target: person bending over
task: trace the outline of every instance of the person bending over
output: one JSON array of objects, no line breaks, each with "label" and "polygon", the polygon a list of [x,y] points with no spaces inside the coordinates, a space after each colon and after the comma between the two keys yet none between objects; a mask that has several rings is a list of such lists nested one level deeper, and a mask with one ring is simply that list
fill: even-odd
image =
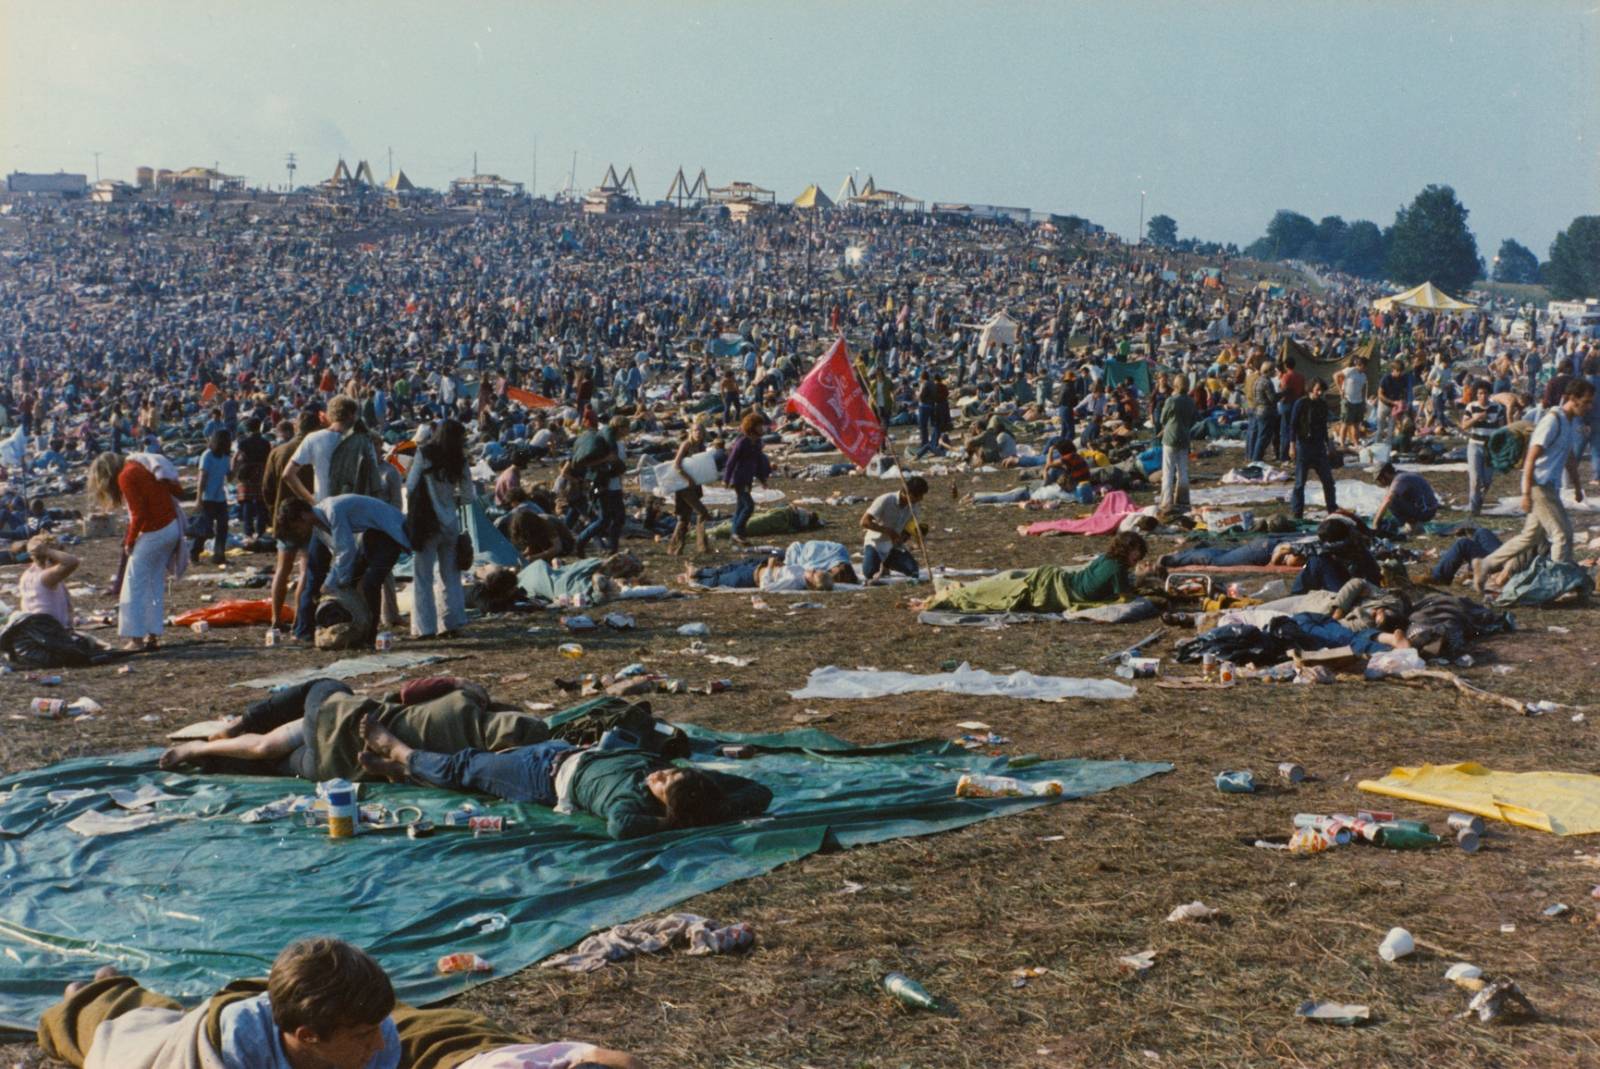
[{"label": "person bending over", "polygon": [[663,757],[632,747],[578,747],[557,739],[496,753],[471,747],[451,753],[423,751],[407,744],[370,715],[361,725],[367,748],[358,758],[365,769],[374,774],[451,790],[474,791],[513,801],[550,806],[560,813],[587,812],[605,821],[607,834],[614,839],[635,838],[671,829],[715,824],[748,818],[765,811],[772,793],[760,784],[742,777],[680,766]]}]

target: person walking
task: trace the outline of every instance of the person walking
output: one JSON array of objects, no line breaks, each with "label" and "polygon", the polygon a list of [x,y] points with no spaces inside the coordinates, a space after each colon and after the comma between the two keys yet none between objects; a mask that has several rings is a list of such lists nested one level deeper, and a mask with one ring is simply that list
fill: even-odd
[{"label": "person walking", "polygon": [[1173,393],[1163,402],[1158,421],[1158,429],[1161,436],[1161,478],[1160,513],[1165,516],[1188,512],[1190,507],[1188,468],[1192,429],[1196,416],[1196,406],[1188,391],[1189,385],[1187,376],[1180,373],[1172,380]]},{"label": "person walking", "polygon": [[1538,546],[1541,539],[1548,539],[1550,559],[1560,563],[1575,563],[1572,521],[1561,499],[1563,475],[1570,479],[1576,501],[1583,502],[1584,494],[1578,465],[1584,438],[1583,428],[1593,409],[1596,388],[1586,379],[1574,379],[1567,383],[1560,406],[1547,410],[1533,431],[1523,465],[1521,507],[1527,517],[1521,530],[1487,557],[1473,561],[1474,586],[1481,593],[1485,588],[1486,577],[1508,561]]},{"label": "person walking", "polygon": [[228,430],[219,428],[210,434],[209,447],[201,457],[199,481],[196,500],[202,523],[199,534],[190,545],[190,563],[198,563],[207,537],[214,538],[212,563],[220,566],[226,563],[227,536],[229,521],[226,484],[231,464],[229,457],[232,444]]},{"label": "person walking", "polygon": [[169,567],[181,568],[182,520],[178,504],[182,491],[170,461],[157,454],[132,454],[126,458],[113,453],[101,453],[90,466],[87,482],[89,495],[107,509],[126,507],[129,518],[124,545],[127,560],[119,595],[119,635],[125,639],[124,650],[157,649],[165,620],[165,580]]},{"label": "person walking", "polygon": [[691,423],[686,436],[677,449],[673,462],[676,472],[689,484],[674,492],[675,525],[666,550],[671,555],[680,555],[685,549],[690,525],[694,524],[697,534],[697,549],[703,553],[709,551],[709,540],[706,533],[706,523],[710,515],[703,501],[703,487],[693,480],[684,467],[684,462],[688,457],[704,451],[706,446],[706,433],[704,420],[698,418]]},{"label": "person walking", "polygon": [[463,584],[456,554],[457,542],[462,531],[461,508],[477,499],[468,471],[464,427],[459,421],[446,418],[420,450],[406,477],[406,523],[413,554],[411,633],[413,637],[433,637],[459,630],[466,622]]},{"label": "person walking", "polygon": [[740,433],[734,440],[725,462],[723,476],[725,484],[735,491],[736,505],[732,520],[732,540],[739,545],[748,545],[744,529],[755,508],[752,490],[753,482],[760,481],[765,488],[770,472],[770,463],[763,449],[761,440],[766,428],[766,420],[761,414],[752,412],[746,415],[740,424]]}]

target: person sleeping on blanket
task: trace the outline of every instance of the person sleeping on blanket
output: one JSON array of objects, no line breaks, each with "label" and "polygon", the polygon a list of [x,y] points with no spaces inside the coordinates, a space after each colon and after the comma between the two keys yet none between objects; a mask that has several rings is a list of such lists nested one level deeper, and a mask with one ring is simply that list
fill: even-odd
[{"label": "person sleeping on blanket", "polygon": [[623,1052],[583,1042],[534,1043],[468,1011],[450,1008],[419,1010],[397,1003],[391,981],[381,966],[361,949],[333,938],[311,938],[291,943],[277,955],[266,980],[238,980],[187,1013],[175,1000],[148,990],[106,965],[91,980],[68,985],[63,1000],[43,1013],[36,1038],[45,1054],[79,1069],[515,1069],[643,1069],[643,1062]]},{"label": "person sleeping on blanket", "polygon": [[791,543],[784,554],[757,555],[719,565],[686,568],[680,578],[687,584],[710,588],[758,589],[768,591],[830,590],[838,583],[854,583],[858,580],[843,544],[822,540]]},{"label": "person sleeping on blanket", "polygon": [[1055,612],[1123,600],[1135,592],[1134,568],[1147,554],[1147,543],[1140,534],[1124,531],[1114,536],[1105,552],[1077,570],[1054,565],[1007,571],[968,583],[947,587],[920,603],[913,603],[913,609],[964,613]]},{"label": "person sleeping on blanket", "polygon": [[561,740],[551,740],[497,753],[468,747],[450,753],[425,751],[408,745],[372,715],[361,724],[366,748],[358,757],[363,767],[374,775],[457,791],[473,791],[512,801],[548,806],[560,813],[586,812],[603,820],[611,839],[631,839],[677,828],[711,825],[746,819],[764,812],[772,799],[770,790],[757,782],[731,774],[693,768],[627,744],[615,745],[609,734],[594,746],[580,747]]},{"label": "person sleeping on blanket", "polygon": [[1167,569],[1176,569],[1189,567],[1246,566],[1272,567],[1283,566],[1302,567],[1307,559],[1304,544],[1308,539],[1301,535],[1269,535],[1241,543],[1216,543],[1200,541],[1185,545],[1157,558],[1157,565]]}]

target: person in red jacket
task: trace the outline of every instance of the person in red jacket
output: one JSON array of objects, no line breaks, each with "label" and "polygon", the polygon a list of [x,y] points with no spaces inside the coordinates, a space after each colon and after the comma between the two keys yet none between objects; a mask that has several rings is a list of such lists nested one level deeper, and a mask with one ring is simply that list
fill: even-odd
[{"label": "person in red jacket", "polygon": [[132,454],[126,458],[110,452],[97,455],[88,473],[88,494],[104,508],[126,507],[129,517],[124,546],[127,560],[119,597],[119,634],[126,640],[124,649],[157,649],[164,624],[165,576],[181,542],[182,526],[178,500],[182,493],[170,461],[156,454]]}]

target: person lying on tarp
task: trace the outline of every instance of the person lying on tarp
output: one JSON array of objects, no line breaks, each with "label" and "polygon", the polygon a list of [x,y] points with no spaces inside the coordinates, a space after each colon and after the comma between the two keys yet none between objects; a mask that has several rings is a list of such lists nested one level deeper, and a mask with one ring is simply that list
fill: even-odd
[{"label": "person lying on tarp", "polygon": [[358,759],[370,774],[452,790],[479,792],[512,801],[550,806],[560,813],[585,812],[604,820],[610,838],[631,839],[671,829],[710,825],[746,819],[764,812],[772,799],[771,791],[757,782],[731,774],[689,767],[642,749],[626,731],[609,732],[592,746],[582,747],[557,739],[500,752],[470,747],[450,752],[427,751],[407,744],[372,715],[361,723],[366,747]]},{"label": "person lying on tarp", "polygon": [[1014,570],[945,588],[919,604],[912,603],[916,611],[940,610],[964,613],[1023,612],[1057,612],[1126,599],[1135,592],[1134,568],[1147,555],[1147,543],[1140,534],[1124,531],[1113,537],[1105,552],[1080,568],[1070,569],[1054,565]]},{"label": "person lying on tarp", "polygon": [[1256,566],[1260,567],[1303,566],[1307,559],[1305,543],[1309,541],[1303,534],[1276,534],[1237,543],[1216,543],[1200,541],[1184,545],[1157,558],[1157,564],[1162,568]]},{"label": "person lying on tarp", "polygon": [[371,712],[415,745],[452,749],[468,746],[505,749],[549,739],[550,731],[543,719],[494,702],[482,685],[453,677],[430,677],[409,682],[398,692],[380,699],[357,696],[340,680],[318,679],[274,691],[266,698],[252,704],[241,718],[207,740],[181,743],[165,751],[158,762],[163,769],[193,764],[208,772],[282,775],[320,781],[331,778],[360,778],[363,770],[356,757],[362,749],[360,721]]},{"label": "person lying on tarp", "polygon": [[107,965],[91,981],[68,985],[63,1000],[42,1014],[36,1039],[46,1055],[80,1069],[408,1069],[581,1069],[592,1066],[642,1069],[642,1063],[628,1054],[582,1042],[534,1043],[476,1014],[457,1009],[417,1009],[397,1003],[391,981],[381,966],[361,949],[334,938],[311,938],[289,944],[275,959],[266,980],[238,980],[187,1013],[178,1002],[147,989]]}]

